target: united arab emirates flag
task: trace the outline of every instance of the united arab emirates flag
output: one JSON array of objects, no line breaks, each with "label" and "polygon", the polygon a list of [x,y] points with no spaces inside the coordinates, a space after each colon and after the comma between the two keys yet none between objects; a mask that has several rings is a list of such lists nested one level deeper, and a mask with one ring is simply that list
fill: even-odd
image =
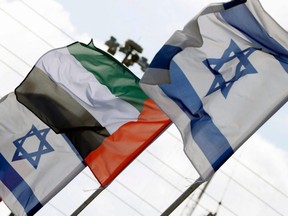
[{"label": "united arab emirates flag", "polygon": [[64,133],[69,138],[92,171],[101,185],[107,185],[139,154],[170,124],[170,120],[139,87],[139,79],[128,69],[110,55],[95,47],[91,41],[88,45],[78,42],[62,48],[52,50],[42,56],[24,80],[15,90],[18,100],[28,108],[57,133]]}]

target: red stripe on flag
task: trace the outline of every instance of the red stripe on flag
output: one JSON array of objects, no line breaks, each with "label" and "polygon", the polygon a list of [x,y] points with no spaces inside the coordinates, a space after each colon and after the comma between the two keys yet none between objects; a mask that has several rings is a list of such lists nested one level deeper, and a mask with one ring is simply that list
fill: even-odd
[{"label": "red stripe on flag", "polygon": [[107,185],[116,178],[116,176],[146,148],[149,144],[153,142],[162,131],[170,125],[171,121],[155,104],[150,98],[144,102],[143,109],[136,122],[128,122],[110,136],[106,138],[100,146],[89,154],[84,160],[94,174],[102,186]]}]

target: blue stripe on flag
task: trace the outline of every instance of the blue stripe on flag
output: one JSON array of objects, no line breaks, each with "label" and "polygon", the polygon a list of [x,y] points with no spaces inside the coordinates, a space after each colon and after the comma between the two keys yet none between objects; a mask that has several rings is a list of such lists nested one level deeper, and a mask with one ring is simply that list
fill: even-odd
[{"label": "blue stripe on flag", "polygon": [[224,136],[213,122],[210,116],[204,111],[202,102],[191,84],[183,72],[177,64],[173,60],[170,65],[170,74],[171,84],[164,84],[158,85],[164,92],[172,100],[177,103],[180,108],[188,115],[191,120],[191,124],[190,125],[193,138],[208,160],[215,171],[231,156],[234,152],[225,136]]},{"label": "blue stripe on flag", "polygon": [[269,49],[268,50],[268,51],[282,55],[287,57],[288,55],[288,50],[279,43],[273,38],[269,35],[265,29],[256,19],[250,11],[245,4],[232,8],[228,10],[224,10],[221,14],[225,21],[235,28],[237,29],[248,36],[255,43],[259,45],[263,48]]},{"label": "blue stripe on flag", "polygon": [[65,134],[61,134],[64,139],[67,143],[78,158],[86,167],[85,161],[84,163],[83,159],[75,147],[69,139]]},{"label": "blue stripe on flag", "polygon": [[150,63],[149,67],[152,68],[169,69],[169,66],[172,59],[175,55],[181,51],[182,51],[182,48],[170,45],[164,45],[158,52],[155,56],[151,63]]},{"label": "blue stripe on flag", "polygon": [[24,180],[17,172],[9,163],[0,152],[0,162],[1,166],[0,171],[0,179],[3,183],[13,194],[24,208],[27,215],[34,215],[42,206],[42,205],[34,194],[32,190],[29,186]]},{"label": "blue stripe on flag", "polygon": [[279,56],[275,56],[275,57],[279,62],[286,72],[288,73],[288,61],[284,59]]},{"label": "blue stripe on flag", "polygon": [[236,6],[240,4],[242,4],[246,2],[246,0],[232,0],[232,1],[225,3],[223,3],[224,9],[226,10]]}]

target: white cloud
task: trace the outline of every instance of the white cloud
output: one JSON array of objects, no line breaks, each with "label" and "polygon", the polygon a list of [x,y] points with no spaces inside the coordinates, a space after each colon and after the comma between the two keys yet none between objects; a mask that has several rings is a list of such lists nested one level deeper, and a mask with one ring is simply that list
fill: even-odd
[{"label": "white cloud", "polygon": [[79,33],[75,27],[71,23],[69,15],[58,2],[49,0],[44,0],[40,2],[35,0],[25,1],[9,1],[1,0],[0,21],[1,30],[0,41],[0,55],[6,58],[1,58],[0,65],[0,95],[2,96],[14,90],[14,89],[23,79],[41,55],[54,48],[67,45],[74,41],[73,39],[85,42],[89,42],[90,38],[87,33]]},{"label": "white cloud", "polygon": [[[227,206],[238,215],[265,215],[269,216],[278,214],[287,215],[288,213],[287,201],[288,191],[287,179],[288,171],[288,152],[284,151],[262,137],[256,133],[251,137],[221,169],[217,174],[215,180],[219,183],[214,183],[214,187],[217,188],[217,184],[220,184],[226,181],[227,189],[218,191],[215,196],[221,197],[221,193],[223,195],[225,190],[227,190],[223,198],[222,204]],[[227,176],[231,175],[233,180],[227,183]],[[210,187],[210,191],[217,190]]]}]

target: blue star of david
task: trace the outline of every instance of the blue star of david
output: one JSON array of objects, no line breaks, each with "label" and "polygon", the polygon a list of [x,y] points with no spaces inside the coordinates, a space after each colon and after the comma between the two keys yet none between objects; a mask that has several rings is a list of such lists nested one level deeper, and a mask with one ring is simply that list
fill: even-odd
[{"label": "blue star of david", "polygon": [[[41,156],[50,152],[54,151],[54,150],[51,146],[46,140],[46,136],[49,132],[50,128],[39,130],[33,125],[30,131],[24,136],[14,141],[13,142],[16,147],[17,148],[15,153],[14,154],[12,161],[22,160],[23,159],[27,159],[35,169],[37,169]],[[26,151],[23,147],[24,143],[29,141],[28,138],[33,137],[33,136],[37,137],[39,141],[39,146],[37,151],[31,152],[30,153]]]},{"label": "blue star of david", "polygon": [[[251,74],[257,73],[256,69],[252,65],[248,59],[248,57],[257,49],[251,47],[244,50],[241,50],[235,42],[231,40],[229,47],[225,50],[221,58],[217,59],[218,58],[209,58],[203,61],[203,62],[207,67],[215,76],[215,78],[206,96],[220,89],[222,94],[226,99],[234,83],[242,77],[246,75]],[[236,58],[240,61],[236,66],[236,68],[229,68],[233,69],[228,72],[227,71],[220,72],[221,68],[227,63],[234,60],[234,62]],[[224,74],[229,72],[233,75],[231,79],[225,80],[223,76]]]}]

